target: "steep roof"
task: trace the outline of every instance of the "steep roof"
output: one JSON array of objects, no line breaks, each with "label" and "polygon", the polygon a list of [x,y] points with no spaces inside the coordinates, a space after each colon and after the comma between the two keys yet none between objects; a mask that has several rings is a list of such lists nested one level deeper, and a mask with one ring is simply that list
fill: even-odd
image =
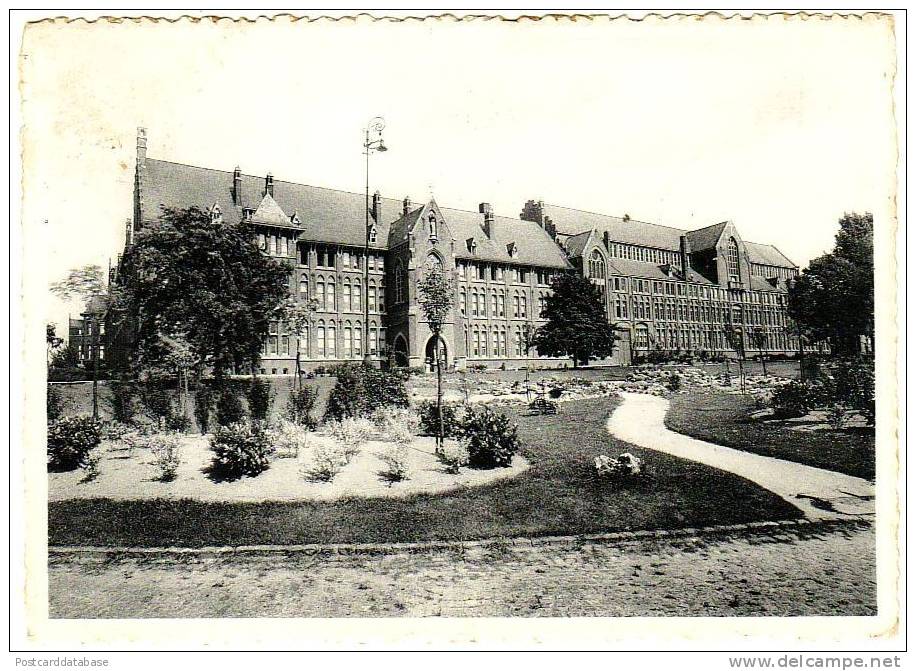
[{"label": "steep roof", "polygon": [[780,267],[798,267],[775,246],[757,243],[746,242],[747,251],[751,262],[764,265],[768,265]]},{"label": "steep roof", "polygon": [[609,233],[610,241],[675,251],[679,250],[680,237],[686,231],[656,224],[547,204],[544,204],[543,214],[551,219],[559,232],[566,235],[573,235],[588,230],[595,230]]},{"label": "steep roof", "polygon": [[692,251],[706,250],[715,246],[719,240],[728,222],[721,222],[699,229],[687,232],[687,238],[690,244]]},{"label": "steep roof", "polygon": [[565,245],[567,252],[571,258],[576,258],[582,255],[583,251],[587,246],[594,232],[595,231],[590,230],[574,235],[568,236],[565,241]]},{"label": "steep roof", "polygon": [[[242,217],[242,207],[257,210],[265,199],[265,181],[263,177],[241,175],[241,207],[237,207],[233,201],[233,174],[234,173],[146,158],[141,218],[145,223],[158,219],[160,205],[177,208],[197,206],[203,209],[217,203],[226,223],[237,223]],[[360,194],[275,180],[272,201],[287,217],[298,214],[304,238],[359,247],[365,244],[365,195]],[[382,198],[381,203],[382,218],[376,225],[378,234],[376,247],[384,247],[388,239],[390,223],[401,217],[403,207],[400,200]],[[268,201],[266,205],[274,218],[280,216]]]},{"label": "steep roof", "polygon": [[[625,259],[612,258],[607,261],[613,274],[656,280],[665,280],[680,279],[679,275],[674,278],[668,276],[662,266],[649,262],[638,261]],[[688,275],[688,280],[693,283],[710,285],[714,283],[691,268]]]},{"label": "steep roof", "polygon": [[[450,208],[441,207],[440,211],[456,242],[456,257],[498,262],[566,269],[571,267],[559,245],[536,223],[508,217],[494,216],[494,238],[489,238],[483,228],[484,214]],[[473,237],[477,243],[476,253],[469,252],[464,241]],[[516,242],[517,255],[513,257],[509,255],[508,245]]]}]

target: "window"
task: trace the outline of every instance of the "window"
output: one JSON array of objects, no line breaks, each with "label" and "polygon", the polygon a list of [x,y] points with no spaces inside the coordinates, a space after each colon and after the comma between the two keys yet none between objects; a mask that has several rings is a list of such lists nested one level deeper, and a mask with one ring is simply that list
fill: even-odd
[{"label": "window", "polygon": [[520,317],[525,318],[527,317],[527,297],[524,293],[520,297]]},{"label": "window", "polygon": [[442,272],[443,270],[443,266],[441,258],[437,254],[429,253],[426,259],[425,265],[428,272],[435,270]]},{"label": "window", "polygon": [[368,305],[370,312],[376,312],[378,309],[377,291],[374,280],[370,280],[368,291]]},{"label": "window", "polygon": [[337,311],[336,294],[336,286],[333,279],[328,279],[326,286],[326,295],[325,299],[326,309],[330,311]]},{"label": "window", "polygon": [[350,281],[348,278],[343,280],[343,291],[342,295],[343,307],[343,311],[348,312],[351,310],[351,288]]},{"label": "window", "polygon": [[498,329],[494,328],[492,336],[492,343],[493,347],[492,351],[494,357],[499,355],[500,351],[499,348],[500,342],[499,333]]},{"label": "window", "polygon": [[498,317],[505,317],[505,298],[506,300],[505,292],[500,292],[498,299]]},{"label": "window", "polygon": [[336,351],[336,328],[333,322],[330,323],[327,329],[327,356],[330,358],[335,358],[337,354]]},{"label": "window", "polygon": [[358,279],[354,279],[351,292],[352,296],[351,303],[353,311],[360,312],[362,309],[362,290],[361,281]]},{"label": "window", "polygon": [[727,245],[726,257],[729,280],[736,282],[740,280],[739,252],[737,243],[734,237],[729,238]]},{"label": "window", "polygon": [[467,293],[465,289],[462,289],[460,293],[460,303],[459,301],[460,309],[460,313],[463,317],[467,315],[468,300],[467,302]]},{"label": "window", "polygon": [[395,303],[402,303],[404,300],[404,283],[403,279],[404,271],[404,266],[402,260],[398,259],[395,268],[394,275]]},{"label": "window", "polygon": [[508,353],[507,348],[507,334],[504,328],[500,330],[500,351],[502,356],[507,356]]},{"label": "window", "polygon": [[378,354],[380,351],[378,345],[378,330],[377,325],[374,321],[370,323],[369,338],[369,352],[373,354]]},{"label": "window", "polygon": [[494,291],[491,296],[491,316],[496,317],[498,314],[498,297],[496,292]]},{"label": "window", "polygon": [[361,325],[358,321],[354,326],[353,337],[353,351],[356,357],[362,357],[362,329]]},{"label": "window", "polygon": [[513,317],[518,318],[520,317],[520,296],[516,293],[513,297]]},{"label": "window", "polygon": [[481,355],[485,357],[488,356],[488,336],[487,329],[483,328],[481,331],[481,337],[480,341],[481,349]]},{"label": "window", "polygon": [[323,279],[319,278],[316,283],[317,292],[316,296],[318,303],[318,309],[325,310],[326,308],[325,300],[326,296],[325,291],[325,284]]},{"label": "window", "polygon": [[479,316],[479,293],[475,290],[472,295],[472,316]]},{"label": "window", "polygon": [[317,355],[320,357],[326,357],[326,329],[323,321],[319,321],[316,332],[317,332]]},{"label": "window", "polygon": [[351,348],[352,334],[352,327],[348,321],[343,328],[343,358],[350,358],[352,352]]},{"label": "window", "polygon": [[606,264],[603,255],[598,250],[594,250],[591,254],[588,261],[588,273],[590,278],[597,279],[606,279]]},{"label": "window", "polygon": [[307,275],[304,274],[300,276],[299,283],[299,291],[302,296],[307,298],[309,294],[309,284]]},{"label": "window", "polygon": [[378,291],[378,306],[379,312],[385,311],[385,292],[384,281],[380,280]]}]

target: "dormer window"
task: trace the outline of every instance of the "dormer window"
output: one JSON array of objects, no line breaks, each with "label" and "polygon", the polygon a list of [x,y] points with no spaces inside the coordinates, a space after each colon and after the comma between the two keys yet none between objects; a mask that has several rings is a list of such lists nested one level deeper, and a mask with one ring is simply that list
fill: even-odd
[{"label": "dormer window", "polygon": [[517,258],[518,254],[518,248],[515,242],[510,242],[507,246],[507,251],[511,259]]},{"label": "dormer window", "polygon": [[294,212],[292,216],[291,215],[290,220],[293,225],[297,225],[297,226],[301,224],[301,220],[297,212]]},{"label": "dormer window", "polygon": [[375,244],[377,239],[377,230],[374,226],[370,226],[368,233],[368,239],[370,244]]},{"label": "dormer window", "polygon": [[429,232],[429,239],[435,242],[438,238],[438,223],[436,217],[434,213],[430,213],[428,218]]},{"label": "dormer window", "polygon": [[468,251],[473,254],[476,254],[477,246],[477,241],[472,237],[466,240],[466,243]]},{"label": "dormer window", "polygon": [[220,209],[217,203],[214,203],[211,207],[208,212],[211,223],[222,223],[222,214]]},{"label": "dormer window", "polygon": [[254,211],[254,210],[255,209],[246,207],[247,208],[243,208],[243,219],[246,221],[251,221]]}]

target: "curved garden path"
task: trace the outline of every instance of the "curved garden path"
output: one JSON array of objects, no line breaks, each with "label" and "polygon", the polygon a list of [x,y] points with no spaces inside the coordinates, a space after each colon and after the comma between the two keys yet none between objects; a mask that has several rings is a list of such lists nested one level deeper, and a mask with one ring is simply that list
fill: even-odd
[{"label": "curved garden path", "polygon": [[864,479],[776,458],[758,455],[692,438],[669,430],[664,423],[669,404],[668,399],[644,394],[620,393],[623,401],[608,419],[607,428],[613,436],[638,446],[694,461],[744,477],[777,494],[804,512],[806,517],[814,519],[874,516],[874,485]]}]

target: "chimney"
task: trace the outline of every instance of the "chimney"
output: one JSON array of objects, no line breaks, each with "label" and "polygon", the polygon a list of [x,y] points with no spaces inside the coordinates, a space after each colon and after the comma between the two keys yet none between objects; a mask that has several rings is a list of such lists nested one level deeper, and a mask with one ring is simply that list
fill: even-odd
[{"label": "chimney", "polygon": [[544,230],[550,235],[552,239],[556,240],[557,230],[555,225],[550,217],[544,217]]},{"label": "chimney", "polygon": [[545,227],[544,207],[544,201],[539,199],[536,203],[534,200],[528,200],[525,204],[522,211],[519,216],[520,219],[536,223],[543,228]]},{"label": "chimney", "polygon": [[410,197],[406,196],[403,200],[403,206],[402,215],[406,216],[410,212],[412,208],[412,203]]},{"label": "chimney", "polygon": [[610,235],[608,231],[604,231],[603,236],[603,240],[606,251],[610,251]]},{"label": "chimney", "polygon": [[484,219],[483,228],[488,238],[493,239],[495,238],[495,221],[491,205],[488,203],[479,203],[479,212],[484,215]]},{"label": "chimney", "polygon": [[630,215],[625,213],[622,218],[624,222],[629,222],[631,218]]},{"label": "chimney", "polygon": [[233,203],[237,206],[242,206],[242,189],[241,170],[239,166],[236,166],[233,174]]},{"label": "chimney", "polygon": [[265,179],[265,195],[270,195],[272,198],[274,194],[274,179],[272,173],[268,172]]},{"label": "chimney", "polygon": [[138,127],[137,130],[136,144],[137,162],[140,163],[144,162],[146,158],[147,142],[147,130],[143,127]]},{"label": "chimney", "polygon": [[681,267],[686,279],[688,270],[690,269],[690,256],[691,250],[689,241],[686,235],[680,235],[680,255]]},{"label": "chimney", "polygon": [[371,212],[372,216],[376,223],[376,224],[380,224],[382,212],[381,201],[381,197],[380,193],[377,189],[372,196],[372,205]]}]

